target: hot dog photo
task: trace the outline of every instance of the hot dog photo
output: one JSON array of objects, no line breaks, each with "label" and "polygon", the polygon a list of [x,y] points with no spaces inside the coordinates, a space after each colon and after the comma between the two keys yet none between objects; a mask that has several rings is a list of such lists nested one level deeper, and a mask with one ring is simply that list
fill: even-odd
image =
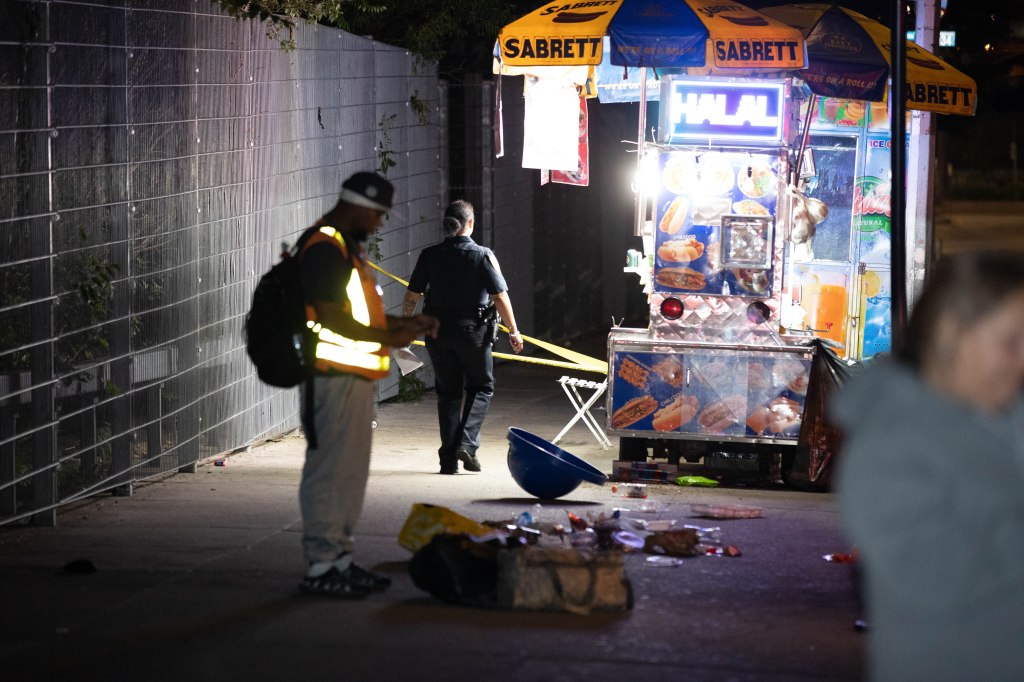
[{"label": "hot dog photo", "polygon": [[620,407],[613,412],[611,419],[611,424],[612,428],[617,430],[627,428],[655,412],[659,405],[658,400],[649,395],[644,395],[627,401]]},{"label": "hot dog photo", "polygon": [[677,196],[668,204],[658,225],[660,231],[667,234],[672,235],[676,234],[684,224],[688,213],[689,202],[687,198],[682,196]]},{"label": "hot dog photo", "polygon": [[680,239],[672,239],[661,244],[657,251],[658,257],[664,261],[674,263],[689,263],[698,259],[705,254],[705,245],[695,237],[690,235]]},{"label": "hot dog photo", "polygon": [[657,283],[662,286],[674,289],[690,290],[698,291],[704,288],[706,284],[706,276],[700,272],[688,267],[673,267],[669,268],[663,268],[657,273],[655,278]]},{"label": "hot dog photo", "polygon": [[700,401],[693,395],[680,394],[668,403],[655,412],[652,422],[652,427],[657,431],[667,432],[676,431],[689,422],[695,417],[700,409]]},{"label": "hot dog photo", "polygon": [[727,396],[706,406],[697,417],[697,422],[702,432],[712,434],[720,434],[737,425],[745,422],[746,416],[747,396],[736,394]]}]

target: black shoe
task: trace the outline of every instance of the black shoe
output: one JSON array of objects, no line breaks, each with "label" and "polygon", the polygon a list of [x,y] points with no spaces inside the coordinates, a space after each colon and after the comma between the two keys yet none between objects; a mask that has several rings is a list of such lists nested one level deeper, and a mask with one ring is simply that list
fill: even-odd
[{"label": "black shoe", "polygon": [[440,457],[440,474],[449,475],[453,475],[458,473],[458,460],[454,457],[447,455]]},{"label": "black shoe", "polygon": [[341,574],[348,580],[355,584],[363,587],[368,590],[378,592],[386,590],[391,584],[391,579],[386,576],[372,572],[353,563]]},{"label": "black shoe", "polygon": [[344,598],[363,598],[370,594],[371,588],[360,582],[352,574],[351,567],[343,573],[333,566],[321,576],[304,578],[300,585],[300,590],[306,593]]},{"label": "black shoe", "polygon": [[472,454],[465,450],[460,449],[457,453],[457,458],[463,463],[463,467],[466,471],[475,472],[481,472],[481,465],[475,454]]}]

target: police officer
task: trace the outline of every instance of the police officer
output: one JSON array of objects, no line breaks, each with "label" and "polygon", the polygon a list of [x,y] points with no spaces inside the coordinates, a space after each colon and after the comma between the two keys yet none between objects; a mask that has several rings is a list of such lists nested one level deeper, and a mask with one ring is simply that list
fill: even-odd
[{"label": "police officer", "polygon": [[492,397],[494,385],[492,350],[498,313],[509,328],[509,340],[516,353],[522,351],[523,341],[517,328],[505,281],[492,251],[476,244],[471,238],[475,223],[473,206],[468,201],[456,200],[447,207],[443,223],[445,235],[443,243],[423,249],[413,271],[403,303],[403,315],[411,316],[421,298],[426,295],[424,313],[440,319],[438,336],[426,339],[426,346],[434,368],[441,442],[439,451],[440,474],[456,474],[460,460],[465,470],[476,472],[482,470],[476,454],[480,444],[479,433]]}]

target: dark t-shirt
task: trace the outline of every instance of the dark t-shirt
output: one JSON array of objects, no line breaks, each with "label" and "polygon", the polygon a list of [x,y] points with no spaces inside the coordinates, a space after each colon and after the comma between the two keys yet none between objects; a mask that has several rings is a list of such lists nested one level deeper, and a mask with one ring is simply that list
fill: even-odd
[{"label": "dark t-shirt", "polygon": [[425,312],[443,317],[472,317],[478,308],[489,304],[489,296],[507,291],[507,285],[497,266],[497,261],[490,249],[478,245],[469,237],[447,237],[442,243],[427,248],[422,251],[411,276],[408,288],[414,293],[427,294]]},{"label": "dark t-shirt", "polygon": [[[303,296],[307,302],[318,301],[335,302],[343,305],[347,300],[345,286],[349,281],[353,267],[351,260],[344,257],[340,248],[329,242],[321,242],[302,251],[300,267]],[[353,252],[351,245],[347,245],[349,252]]]}]

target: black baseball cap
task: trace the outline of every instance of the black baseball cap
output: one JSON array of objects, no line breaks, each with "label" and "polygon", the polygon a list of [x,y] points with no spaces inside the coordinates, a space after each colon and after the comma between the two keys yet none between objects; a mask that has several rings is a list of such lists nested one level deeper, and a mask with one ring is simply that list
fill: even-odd
[{"label": "black baseball cap", "polygon": [[347,179],[342,185],[340,200],[352,204],[386,212],[391,210],[394,196],[394,186],[382,176],[372,172],[357,172]]}]

